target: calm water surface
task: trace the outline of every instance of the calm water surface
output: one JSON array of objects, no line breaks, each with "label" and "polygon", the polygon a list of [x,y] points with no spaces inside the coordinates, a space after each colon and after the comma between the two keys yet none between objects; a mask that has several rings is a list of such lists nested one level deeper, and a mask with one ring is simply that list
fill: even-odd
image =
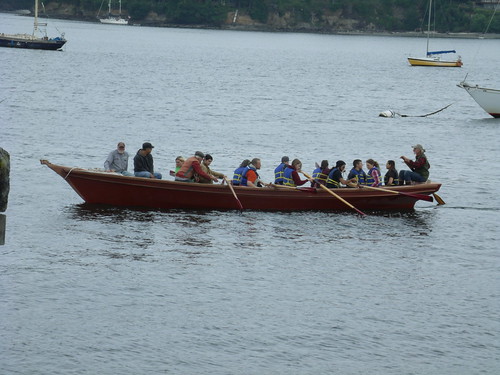
[{"label": "calm water surface", "polygon": [[[500,371],[498,222],[500,209],[497,168],[500,121],[491,118],[457,85],[468,73],[468,82],[500,88],[500,41],[494,40],[436,39],[435,48],[456,48],[465,60],[463,69],[409,68],[405,57],[424,52],[425,38],[314,35],[123,27],[53,20],[69,40],[64,52],[0,49],[0,146],[11,153],[11,190],[7,215],[6,245],[0,248],[0,373],[9,374],[496,374]],[[243,158],[262,157],[262,178],[270,181],[273,169],[283,154],[302,159],[305,170],[313,170],[315,162],[374,158],[384,165],[386,160],[412,155],[411,144],[423,143],[431,163],[431,179],[444,183],[440,195],[448,204],[418,203],[415,212],[401,214],[373,213],[363,220],[351,213],[292,213],[147,211],[86,206],[62,179],[38,163],[41,158],[68,166],[99,167],[118,141],[124,141],[132,156],[144,141],[153,142],[156,168],[166,176],[177,155],[189,156],[197,149],[214,155],[213,169],[230,174]],[[32,19],[0,14],[0,32],[29,32]],[[431,117],[378,118],[379,112],[389,109],[411,116],[427,114],[450,104],[449,108]]]}]

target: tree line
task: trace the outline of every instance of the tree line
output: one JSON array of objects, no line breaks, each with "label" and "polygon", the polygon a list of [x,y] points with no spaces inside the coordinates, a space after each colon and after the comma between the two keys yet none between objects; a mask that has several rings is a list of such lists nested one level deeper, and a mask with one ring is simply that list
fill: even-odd
[{"label": "tree line", "polygon": [[[341,31],[345,26],[340,20],[353,20],[353,30],[385,31],[392,32],[419,31],[427,28],[428,0],[122,0],[122,10],[134,21],[141,22],[152,12],[162,17],[167,24],[212,26],[219,27],[227,22],[229,12],[233,12],[237,9],[240,14],[246,14],[261,24],[273,28],[272,19],[276,17],[286,19],[286,28],[295,29],[307,24],[311,30],[326,31]],[[500,8],[492,19],[493,9],[486,9],[480,6],[478,1],[468,0],[435,0],[432,15],[432,29],[438,32],[484,32],[489,24],[488,33],[500,33]],[[102,6],[106,12],[108,0],[69,0],[40,0],[46,6],[52,3],[74,6],[76,19],[79,14],[97,11]],[[33,0],[0,0],[0,10],[33,9]],[[118,9],[118,0],[112,0],[113,9]]]}]

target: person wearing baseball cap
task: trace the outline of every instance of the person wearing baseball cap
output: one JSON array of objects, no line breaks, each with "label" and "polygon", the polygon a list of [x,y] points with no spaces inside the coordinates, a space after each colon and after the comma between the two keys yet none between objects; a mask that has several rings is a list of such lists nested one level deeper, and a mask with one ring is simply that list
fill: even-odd
[{"label": "person wearing baseball cap", "polygon": [[105,171],[109,172],[113,172],[121,174],[125,176],[134,176],[134,174],[128,171],[128,164],[129,154],[125,150],[125,142],[119,142],[116,149],[110,152],[107,158],[104,163],[104,167]]},{"label": "person wearing baseball cap", "polygon": [[414,162],[405,156],[400,157],[404,162],[411,170],[401,170],[399,173],[399,185],[409,185],[416,182],[418,183],[422,183],[427,181],[429,176],[429,171],[430,165],[427,158],[425,154],[425,150],[421,144],[417,144],[412,147],[416,158]]},{"label": "person wearing baseball cap", "polygon": [[205,156],[204,152],[196,151],[194,155],[186,159],[182,166],[179,170],[175,175],[175,181],[188,182],[198,182],[199,177],[216,182],[219,180],[214,176],[208,174],[203,171],[200,165],[201,162]]},{"label": "person wearing baseball cap", "polygon": [[151,178],[156,179],[162,179],[161,173],[154,171],[154,165],[153,158],[151,154],[152,150],[155,147],[150,143],[146,141],[138,151],[134,158],[134,173],[135,177]]}]

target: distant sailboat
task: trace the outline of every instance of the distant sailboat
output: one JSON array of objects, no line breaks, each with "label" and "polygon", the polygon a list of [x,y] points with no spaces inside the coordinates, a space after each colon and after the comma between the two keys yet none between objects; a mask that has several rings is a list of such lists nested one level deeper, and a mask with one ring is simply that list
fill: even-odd
[{"label": "distant sailboat", "polygon": [[430,29],[431,22],[432,4],[432,0],[430,0],[429,3],[428,18],[427,41],[426,57],[415,58],[413,57],[408,57],[408,61],[411,66],[422,66],[445,67],[461,67],[463,64],[460,57],[455,60],[442,60],[440,55],[450,53],[456,53],[456,50],[433,51],[429,51],[429,42],[431,30]]},{"label": "distant sailboat", "polygon": [[[108,17],[104,18],[99,18],[99,14],[98,13],[98,17],[101,23],[107,24],[122,25],[127,25],[128,23],[128,19],[125,19],[121,17],[121,0],[119,0],[119,13],[116,17],[116,15],[112,15],[111,10],[111,0],[109,0],[108,3]],[[99,9],[99,13],[104,1],[101,4],[101,8]]]},{"label": "distant sailboat", "polygon": [[41,37],[37,34],[41,34],[40,26],[47,26],[47,23],[38,23],[38,0],[35,0],[34,23],[33,34],[0,34],[0,46],[3,47],[17,48],[32,49],[55,50],[60,50],[64,45],[67,42],[62,33],[60,37],[48,38],[45,29]]}]

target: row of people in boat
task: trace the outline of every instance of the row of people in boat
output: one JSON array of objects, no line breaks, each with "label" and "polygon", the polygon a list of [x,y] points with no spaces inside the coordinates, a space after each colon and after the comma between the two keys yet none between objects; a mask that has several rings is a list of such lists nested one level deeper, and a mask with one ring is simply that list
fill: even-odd
[{"label": "row of people in boat", "polygon": [[[412,146],[415,157],[415,162],[405,156],[400,157],[411,170],[401,170],[398,174],[394,160],[388,160],[386,164],[387,171],[382,180],[380,166],[375,160],[369,159],[365,161],[368,171],[364,172],[362,160],[356,158],[353,162],[347,178],[343,177],[346,170],[346,163],[339,159],[331,169],[327,160],[323,160],[312,172],[312,178],[302,179],[299,174],[302,170],[302,163],[299,159],[295,159],[290,163],[289,156],[283,156],[279,165],[274,169],[274,183],[265,183],[261,180],[258,172],[262,165],[260,158],[245,159],[233,173],[233,177],[229,182],[235,186],[242,186],[257,187],[279,185],[291,187],[301,186],[309,182],[314,186],[321,184],[329,188],[369,186],[375,187],[384,185],[391,186],[424,182],[428,179],[430,165],[425,154],[425,150],[421,144]],[[154,162],[151,153],[154,146],[146,141],[134,156],[134,173],[128,172],[128,155],[123,142],[119,142],[116,150],[111,151],[103,166],[106,171],[119,173],[126,176],[130,176],[161,179],[162,174],[154,170]],[[176,181],[189,182],[210,183],[229,180],[224,174],[214,171],[209,167],[214,157],[197,150],[192,157],[185,158],[180,156],[175,159],[176,166],[174,171],[169,171]]]},{"label": "row of people in boat", "polygon": [[[119,142],[116,149],[110,152],[104,163],[104,170],[107,172],[112,172],[121,174],[125,176],[131,176],[156,179],[162,179],[162,174],[154,170],[154,160],[152,155],[152,151],[154,147],[150,142],[143,143],[142,148],[138,150],[133,159],[134,173],[128,171],[128,163],[129,155],[125,148],[125,142]],[[194,155],[186,159],[181,156],[176,158],[176,167],[175,171],[170,171],[170,174],[175,177],[175,181],[208,183],[217,182],[219,178],[224,179],[226,175],[214,171],[210,169],[210,165],[213,159],[211,155],[197,151]]]}]

